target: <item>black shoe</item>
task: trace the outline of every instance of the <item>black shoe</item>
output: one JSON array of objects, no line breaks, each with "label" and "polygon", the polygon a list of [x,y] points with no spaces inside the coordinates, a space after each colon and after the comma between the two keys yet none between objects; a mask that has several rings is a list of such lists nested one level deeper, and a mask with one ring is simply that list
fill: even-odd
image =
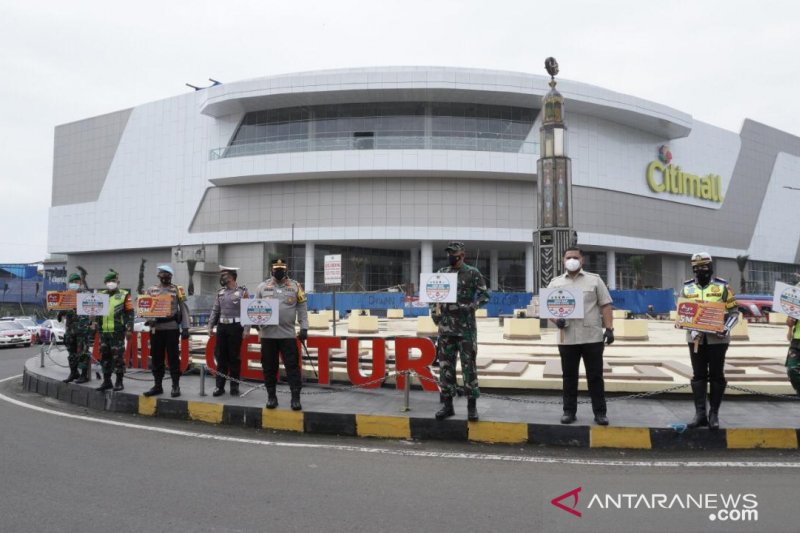
[{"label": "black shoe", "polygon": [[163,389],[161,385],[155,385],[150,389],[142,394],[146,397],[150,397],[158,395],[163,394]]},{"label": "black shoe", "polygon": [[452,397],[446,397],[444,403],[444,404],[440,410],[435,413],[435,419],[440,421],[455,415],[455,413],[453,405],[453,401]]},{"label": "black shoe", "polygon": [[179,386],[178,385],[174,385],[171,390],[170,397],[175,398],[181,396],[181,391]]},{"label": "black shoe", "polygon": [[576,415],[574,414],[568,413],[564,413],[561,418],[560,420],[561,424],[570,424],[576,421]]},{"label": "black shoe", "polygon": [[71,369],[71,370],[67,378],[63,380],[63,383],[69,383],[75,380],[79,377],[79,374],[76,369]]},{"label": "black shoe", "polygon": [[212,396],[217,397],[224,395],[225,391],[223,388],[215,388],[215,389],[212,394]]},{"label": "black shoe", "polygon": [[103,392],[107,390],[113,389],[113,385],[110,378],[110,375],[104,375],[103,383],[98,387],[95,390],[99,392]]},{"label": "black shoe", "polygon": [[117,375],[116,373],[115,385],[114,383],[113,391],[119,392],[120,391],[124,390],[123,379],[123,374],[119,373]]},{"label": "black shoe", "polygon": [[609,420],[606,415],[600,414],[596,415],[595,415],[594,419],[595,423],[601,426],[605,426],[609,425]]},{"label": "black shoe", "polygon": [[718,412],[714,411],[710,411],[708,417],[708,424],[709,430],[715,431],[719,429],[719,423]]},{"label": "black shoe", "polygon": [[81,370],[80,375],[75,382],[77,384],[81,384],[85,383],[89,381],[88,374],[88,368],[83,368],[85,369]]},{"label": "black shoe", "polygon": [[291,399],[290,406],[293,411],[299,411],[303,409],[300,402],[300,391],[291,391]]},{"label": "black shoe", "polygon": [[239,387],[236,385],[232,384],[230,387],[230,389],[229,394],[232,396],[239,396],[240,394]]},{"label": "black shoe", "polygon": [[476,398],[469,398],[468,401],[468,415],[467,417],[469,421],[479,421],[479,416],[477,411],[476,402]]}]

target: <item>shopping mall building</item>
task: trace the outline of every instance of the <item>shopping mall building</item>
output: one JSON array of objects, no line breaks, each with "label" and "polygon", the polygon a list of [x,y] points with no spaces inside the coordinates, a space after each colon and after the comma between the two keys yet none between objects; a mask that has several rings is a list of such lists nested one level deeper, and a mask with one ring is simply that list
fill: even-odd
[{"label": "shopping mall building", "polygon": [[[445,265],[444,244],[451,239],[466,242],[469,263],[477,264],[496,291],[532,291],[534,275],[533,233],[537,223],[537,176],[541,99],[548,90],[548,76],[473,69],[426,67],[384,67],[298,73],[227,83],[56,127],[48,252],[66,255],[70,271],[78,264],[88,270],[90,284],[97,287],[109,266],[120,272],[124,286],[134,287],[144,258],[147,284],[155,281],[155,264],[172,262],[178,282],[188,284],[190,268],[196,293],[209,295],[217,286],[217,265],[241,266],[239,280],[252,288],[263,279],[272,256],[287,257],[293,276],[315,293],[330,290],[323,278],[324,255],[341,254],[344,280],[340,290],[375,291],[418,284],[419,274]],[[790,281],[800,259],[800,225],[792,222],[800,205],[800,138],[747,119],[738,133],[695,120],[688,112],[584,83],[558,79],[558,89],[565,99],[568,153],[572,161],[572,209],[579,245],[587,251],[586,269],[602,274],[611,288],[677,288],[689,275],[688,257],[694,251],[708,251],[717,259],[716,272],[740,287],[736,256],[748,255],[748,292],[771,292],[774,279]]]}]

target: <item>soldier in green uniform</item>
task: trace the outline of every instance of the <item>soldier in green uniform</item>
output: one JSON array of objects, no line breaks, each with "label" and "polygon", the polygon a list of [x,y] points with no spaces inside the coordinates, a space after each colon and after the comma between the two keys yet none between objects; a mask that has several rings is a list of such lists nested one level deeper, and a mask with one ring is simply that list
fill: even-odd
[{"label": "soldier in green uniform", "polygon": [[[119,288],[119,277],[117,272],[110,270],[104,278],[106,289],[100,293],[109,295],[109,303],[107,315],[96,317],[96,327],[100,334],[100,345],[101,365],[103,373],[103,383],[96,390],[102,392],[113,388],[114,392],[124,390],[123,377],[125,370],[124,357],[126,340],[130,340],[133,324],[133,308],[129,292]],[[116,374],[116,381],[112,386],[111,379],[112,372]]]},{"label": "soldier in green uniform", "polygon": [[[91,317],[84,315],[78,315],[75,310],[65,310],[58,313],[57,317],[59,322],[65,319],[65,328],[64,343],[67,348],[70,373],[63,383],[71,383],[74,379],[76,383],[84,383],[89,381],[88,375],[90,355],[94,338],[94,329]],[[68,277],[68,290],[78,292],[85,292],[86,290],[81,283],[80,274],[74,273]]]},{"label": "soldier in green uniform", "polygon": [[[800,321],[792,317],[787,317],[787,324],[788,326],[787,339],[790,343],[788,352],[785,364],[790,382],[799,396],[800,394]],[[800,282],[796,285],[800,288]]]},{"label": "soldier in green uniform", "polygon": [[454,415],[453,397],[456,392],[456,355],[460,355],[464,386],[468,392],[468,419],[472,421],[478,420],[476,401],[480,394],[476,367],[477,345],[477,331],[475,310],[489,301],[489,295],[484,278],[477,268],[464,263],[465,247],[463,242],[449,242],[445,250],[448,254],[449,266],[440,269],[438,273],[457,273],[457,303],[431,304],[431,316],[438,329],[437,355],[440,362],[440,385],[444,405],[434,416],[439,421]]}]

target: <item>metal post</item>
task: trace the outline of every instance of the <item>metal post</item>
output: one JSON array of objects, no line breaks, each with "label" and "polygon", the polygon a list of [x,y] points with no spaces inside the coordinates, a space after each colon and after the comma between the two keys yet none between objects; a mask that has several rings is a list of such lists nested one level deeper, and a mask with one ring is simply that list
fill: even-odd
[{"label": "metal post", "polygon": [[206,396],[205,389],[206,366],[204,363],[200,365],[200,396]]},{"label": "metal post", "polygon": [[45,349],[43,344],[40,348],[40,368],[44,368],[45,366],[44,362],[45,354]]},{"label": "metal post", "polygon": [[332,310],[333,326],[332,334],[335,338],[336,334],[336,300],[335,295],[336,297],[336,290],[334,286],[332,293],[332,302],[333,312]]},{"label": "metal post", "polygon": [[403,374],[405,375],[404,388],[404,405],[401,411],[406,412],[410,411],[409,403],[410,399],[410,377],[411,371],[404,371]]}]

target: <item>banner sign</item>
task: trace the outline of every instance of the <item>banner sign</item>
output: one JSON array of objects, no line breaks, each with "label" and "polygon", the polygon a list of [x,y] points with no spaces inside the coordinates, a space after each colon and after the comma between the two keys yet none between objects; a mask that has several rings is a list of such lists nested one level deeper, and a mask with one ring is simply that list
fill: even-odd
[{"label": "banner sign", "polygon": [[341,254],[334,255],[324,255],[324,284],[341,285],[342,282],[341,275]]},{"label": "banner sign", "polygon": [[268,298],[266,299],[245,299],[241,300],[240,317],[242,325],[262,326],[267,325],[279,325],[279,300],[274,298]]},{"label": "banner sign", "polygon": [[584,301],[583,290],[575,287],[560,287],[558,288],[541,288],[539,292],[539,315],[541,318],[564,319],[580,319],[584,317]]},{"label": "banner sign", "polygon": [[705,332],[723,332],[724,326],[726,308],[724,302],[711,302],[699,301],[683,298],[679,298],[677,303],[676,322],[676,326],[681,329],[687,329]]},{"label": "banner sign", "polygon": [[48,311],[75,310],[77,306],[76,291],[47,291],[46,301]]},{"label": "banner sign", "polygon": [[102,316],[107,314],[109,307],[109,298],[108,294],[92,293],[86,292],[77,294],[77,315]]},{"label": "banner sign", "polygon": [[421,273],[420,280],[419,301],[426,303],[457,303],[457,273]]},{"label": "banner sign", "polygon": [[780,282],[776,282],[773,298],[773,305],[772,309],[776,312],[780,312],[796,319],[800,319],[800,287],[790,285]]},{"label": "banner sign", "polygon": [[172,315],[172,296],[169,294],[162,294],[154,296],[142,295],[138,296],[136,303],[136,316],[142,318],[165,318]]}]

